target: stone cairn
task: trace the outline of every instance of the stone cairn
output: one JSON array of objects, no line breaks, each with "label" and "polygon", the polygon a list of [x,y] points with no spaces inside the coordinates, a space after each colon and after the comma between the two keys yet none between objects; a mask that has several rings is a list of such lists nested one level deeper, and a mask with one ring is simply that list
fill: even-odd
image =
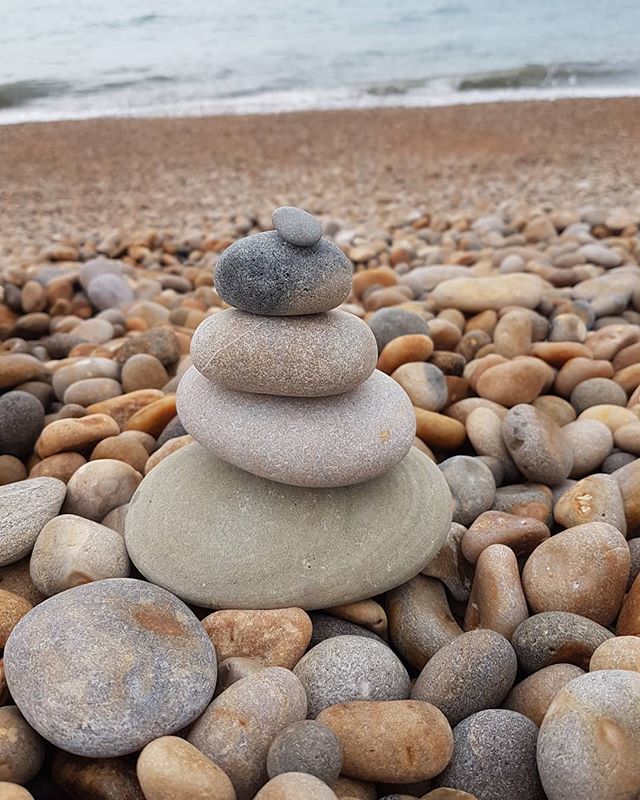
[{"label": "stone cairn", "polygon": [[[191,350],[193,365],[182,378],[176,398],[181,422],[197,443],[170,458],[144,482],[129,511],[126,540],[133,560],[144,575],[186,599],[206,606],[263,607],[274,605],[325,606],[370,596],[420,572],[445,536],[450,518],[450,498],[438,469],[412,446],[416,423],[411,401],[397,382],[376,369],[377,345],[370,328],[360,318],[336,308],[349,297],[353,265],[336,245],[322,238],[321,224],[306,211],[284,206],[273,213],[274,230],[250,236],[231,245],[219,259],[215,274],[216,290],[232,308],[211,315],[195,330]],[[168,542],[160,561],[156,530],[166,526],[169,519],[182,529],[184,515],[192,526],[183,536],[199,578],[190,581],[188,563]],[[211,479],[183,509],[164,506],[181,471],[202,473],[204,468]],[[308,565],[287,592],[267,587],[267,574],[274,582],[275,552],[281,561]],[[350,578],[364,570],[354,557],[375,559],[383,535],[392,547],[373,572],[380,574],[370,582]],[[323,543],[333,548],[342,531],[341,547],[353,570],[337,570],[318,549]],[[436,494],[437,508],[420,509],[427,486]],[[255,569],[261,558],[272,559],[259,574],[241,565],[249,556]],[[225,583],[224,573],[238,591],[218,593]],[[281,520],[283,528],[271,537],[265,529]],[[245,544],[245,554],[233,549],[232,538]],[[259,520],[244,511],[248,507],[262,510]],[[206,463],[206,468],[183,463],[190,458]],[[320,540],[306,543],[301,529]],[[202,526],[204,543],[192,532]],[[201,566],[207,558],[217,562],[208,568]],[[203,493],[210,508],[202,514]],[[251,475],[229,471],[230,464]],[[191,483],[182,494],[196,494]],[[220,498],[221,486],[227,483],[227,494]],[[277,492],[272,482],[288,485]]]}]

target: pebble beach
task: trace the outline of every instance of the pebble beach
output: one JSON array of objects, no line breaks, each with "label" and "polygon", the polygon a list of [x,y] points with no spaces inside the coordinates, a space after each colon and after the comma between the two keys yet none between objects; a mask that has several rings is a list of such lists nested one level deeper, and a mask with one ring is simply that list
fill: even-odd
[{"label": "pebble beach", "polygon": [[633,800],[640,795],[640,149],[640,99],[610,99],[172,119],[110,119],[0,126],[0,800],[574,800]]}]

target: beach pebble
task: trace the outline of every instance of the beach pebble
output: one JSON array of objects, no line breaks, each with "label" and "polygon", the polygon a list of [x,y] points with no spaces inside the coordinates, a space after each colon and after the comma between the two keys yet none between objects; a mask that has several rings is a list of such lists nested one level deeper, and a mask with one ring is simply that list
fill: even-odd
[{"label": "beach pebble", "polygon": [[568,399],[576,387],[581,383],[594,378],[613,378],[614,371],[610,361],[580,356],[567,360],[559,370],[555,378],[555,388],[558,394]]},{"label": "beach pebble", "polygon": [[273,610],[223,610],[215,612],[202,620],[202,624],[213,643],[220,661],[236,656],[258,659],[267,666],[279,666],[292,670],[303,655],[309,644],[312,633],[312,624],[308,614],[299,608],[285,608]]},{"label": "beach pebble", "polygon": [[373,599],[365,599],[360,601],[340,605],[327,609],[329,613],[367,628],[381,636],[386,638],[388,630],[388,622],[384,608]]},{"label": "beach pebble", "polygon": [[466,526],[470,525],[481,513],[490,509],[494,501],[496,488],[493,476],[489,468],[483,462],[468,456],[455,456],[440,463],[439,467],[442,472],[451,492],[454,504],[453,511],[453,521]]},{"label": "beach pebble", "polygon": [[79,269],[79,281],[85,291],[87,290],[92,281],[96,279],[99,275],[110,274],[121,276],[124,274],[124,262],[100,256],[89,260]]},{"label": "beach pebble", "polygon": [[627,452],[637,456],[640,455],[640,421],[624,425],[617,429],[614,434],[614,441],[616,446]]},{"label": "beach pebble", "polygon": [[387,609],[391,641],[402,657],[414,668],[421,670],[435,653],[463,633],[450,611],[443,583],[435,579],[419,575],[387,594]]},{"label": "beach pebble", "polygon": [[336,800],[336,795],[327,784],[316,777],[302,772],[294,771],[282,774],[273,778],[261,788],[255,796],[255,800],[303,800]]},{"label": "beach pebble", "polygon": [[[19,459],[14,456],[8,455],[0,455],[0,486],[2,486],[24,480],[27,476],[27,471],[25,466]],[[37,477],[35,475],[31,477]]]},{"label": "beach pebble", "polygon": [[617,429],[630,424],[634,424],[638,422],[638,416],[630,409],[615,405],[607,404],[602,404],[588,408],[579,415],[578,420],[597,420],[605,424],[614,435]]},{"label": "beach pebble", "polygon": [[526,483],[522,484],[514,484],[498,488],[496,492],[493,510],[505,512],[518,516],[530,517],[541,521],[548,525],[552,524],[553,493],[546,485],[535,483]]},{"label": "beach pebble", "polygon": [[510,547],[517,556],[529,555],[539,544],[548,539],[550,535],[549,528],[542,522],[535,518],[515,515],[493,510],[488,510],[479,515],[473,522],[462,538],[461,547],[463,555],[471,564],[475,564],[483,550],[487,547],[494,544],[501,544]]},{"label": "beach pebble", "polygon": [[43,428],[44,422],[44,408],[38,399],[25,391],[10,391],[0,397],[0,453],[20,459],[24,459],[32,453],[34,445]]},{"label": "beach pebble", "polygon": [[34,800],[33,795],[25,788],[17,784],[10,782],[0,781],[0,800]]},{"label": "beach pebble", "polygon": [[489,408],[476,407],[466,416],[465,425],[467,435],[475,450],[479,455],[493,457],[497,459],[503,467],[505,478],[516,480],[520,474],[507,449],[502,436],[502,419]]},{"label": "beach pebble", "polygon": [[310,247],[318,243],[322,236],[322,227],[320,223],[314,216],[300,208],[288,206],[282,206],[274,210],[271,217],[273,225],[282,238],[291,244],[301,247]]},{"label": "beach pebble", "polygon": [[613,474],[620,488],[624,506],[627,525],[627,535],[631,538],[640,535],[640,459],[637,459],[616,470]]},{"label": "beach pebble", "polygon": [[0,706],[0,781],[21,784],[28,783],[40,770],[43,765],[45,756],[44,744],[41,738],[27,723],[15,705]]},{"label": "beach pebble", "polygon": [[223,692],[210,704],[191,729],[188,740],[228,775],[235,789],[237,800],[250,800],[267,780],[266,760],[269,748],[278,733],[292,723],[305,719],[307,710],[306,696],[300,681],[289,671],[279,667],[270,667],[254,673],[236,682]]},{"label": "beach pebble", "polygon": [[81,757],[57,750],[51,762],[51,775],[54,785],[70,797],[80,800],[116,800],[147,800],[140,789],[135,770],[135,761],[127,758],[91,758]]},{"label": "beach pebble", "polygon": [[192,339],[191,350],[194,365],[201,374],[231,390],[283,396],[316,397],[339,394],[355,388],[372,375],[377,359],[376,341],[369,327],[355,316],[339,310],[314,315],[286,317],[256,316],[232,308],[209,317],[199,326]]},{"label": "beach pebble", "polygon": [[526,716],[539,727],[551,702],[559,690],[573,679],[584,674],[584,670],[572,664],[557,663],[543,668],[529,676],[514,686],[504,699],[503,707],[520,713]]},{"label": "beach pebble", "polygon": [[439,308],[454,307],[465,313],[476,313],[488,309],[499,310],[508,306],[518,306],[534,309],[541,300],[544,283],[536,276],[520,273],[496,276],[452,278],[439,283],[430,294],[430,300]]},{"label": "beach pebble", "polygon": [[528,602],[534,613],[549,611],[562,611],[580,615],[603,625],[608,625],[616,618],[625,592],[630,566],[630,553],[625,539],[617,529],[605,522],[593,522],[573,527],[557,534],[539,545],[527,560],[522,575],[522,582]]},{"label": "beach pebble", "polygon": [[477,800],[476,796],[462,790],[444,787],[440,787],[431,791],[422,797],[422,800]]},{"label": "beach pebble", "polygon": [[315,720],[303,720],[289,725],[278,733],[270,746],[267,758],[267,769],[270,779],[283,773],[296,772],[313,775],[330,786],[335,783],[342,768],[342,746],[335,733],[327,726]]},{"label": "beach pebble", "polygon": [[451,726],[455,726],[463,719],[480,710],[499,706],[516,679],[517,660],[514,650],[505,638],[492,630],[475,630],[461,635],[435,653],[423,669],[414,685],[411,695],[412,699],[424,701],[436,706],[445,714]]},{"label": "beach pebble", "polygon": [[180,349],[177,337],[173,331],[167,328],[157,327],[130,337],[115,353],[115,361],[120,364],[124,364],[131,356],[141,353],[151,354],[160,361],[165,367],[173,364],[180,359]]},{"label": "beach pebble", "polygon": [[379,353],[381,354],[388,344],[398,337],[410,335],[421,335],[428,338],[429,330],[426,320],[418,314],[404,309],[390,308],[384,308],[375,312],[367,321],[373,333],[377,343]]},{"label": "beach pebble", "polygon": [[324,709],[335,704],[358,700],[399,700],[408,698],[410,693],[410,683],[407,671],[391,649],[375,640],[359,636],[336,636],[318,644],[302,657],[294,669],[294,674],[298,677],[305,689],[308,701],[308,717],[315,718]]},{"label": "beach pebble", "polygon": [[169,380],[168,374],[163,364],[155,356],[145,353],[139,353],[130,357],[122,367],[122,389],[127,393],[143,389],[161,389]]},{"label": "beach pebble", "polygon": [[112,308],[121,308],[134,300],[135,296],[133,291],[124,279],[115,274],[109,273],[104,273],[92,279],[86,291],[88,297],[92,304],[100,311]]},{"label": "beach pebble", "polygon": [[[408,579],[422,569],[438,551],[450,527],[450,509],[445,482],[435,464],[413,448],[401,463],[381,477],[356,486],[312,490],[278,484],[257,477],[222,462],[197,444],[185,446],[153,468],[135,494],[127,515],[126,540],[129,554],[138,569],[150,580],[156,581],[192,603],[211,608],[271,608],[285,607],[324,608],[375,596]],[[378,553],[365,571],[360,568],[362,552]],[[403,548],[397,548],[397,538],[388,536],[391,528],[402,538]]]},{"label": "beach pebble", "polygon": [[434,349],[433,342],[427,335],[417,333],[399,336],[391,340],[384,348],[378,357],[377,368],[385,373],[390,374],[403,364],[411,362],[424,362],[430,357]]},{"label": "beach pebble", "polygon": [[64,394],[63,402],[67,404],[76,404],[86,407],[93,404],[122,394],[122,388],[120,384],[117,380],[109,378],[89,378],[71,384],[66,390]]},{"label": "beach pebble", "polygon": [[611,432],[605,424],[596,420],[583,420],[572,422],[563,427],[562,431],[568,446],[573,456],[573,465],[570,474],[570,478],[581,478],[599,468],[613,449],[613,437]]},{"label": "beach pebble", "polygon": [[350,777],[367,781],[410,783],[428,779],[440,773],[449,762],[453,749],[453,739],[450,726],[441,711],[431,704],[412,700],[350,702],[332,706],[321,713],[318,720],[333,730],[343,746],[343,773]]},{"label": "beach pebble", "polygon": [[32,468],[29,474],[29,478],[46,477],[56,478],[66,483],[78,468],[87,462],[81,454],[73,452],[61,452],[37,462]]},{"label": "beach pebble", "polygon": [[437,779],[439,785],[463,790],[483,800],[503,800],[510,798],[521,800],[543,800],[544,795],[536,767],[536,745],[538,729],[527,717],[514,711],[498,709],[478,711],[461,722],[453,730],[454,752],[450,763]]},{"label": "beach pebble", "polygon": [[549,611],[533,615],[520,624],[511,639],[511,643],[517,655],[520,667],[527,672],[534,672],[552,664],[565,663],[574,664],[587,671],[592,653],[605,641],[613,636],[611,632],[594,621],[569,612],[561,611]]},{"label": "beach pebble", "polygon": [[491,400],[509,408],[519,404],[530,403],[543,392],[546,386],[550,383],[553,373],[549,366],[539,359],[527,356],[522,356],[501,364],[497,364],[484,371],[478,378],[476,386],[477,393],[480,397]]},{"label": "beach pebble", "polygon": [[31,603],[23,597],[13,592],[0,589],[0,650],[4,647],[12,631],[20,620],[29,613],[32,607]]},{"label": "beach pebble", "polygon": [[537,760],[541,780],[549,800],[573,800],[578,797],[588,800],[615,800],[637,796],[640,790],[640,675],[634,672],[619,670],[603,670],[580,676],[561,689],[553,700],[540,727]]},{"label": "beach pebble", "polygon": [[322,641],[337,636],[347,635],[356,636],[362,636],[384,643],[383,639],[370,630],[361,626],[335,616],[325,613],[315,612],[311,612],[310,616],[313,625],[313,629],[310,647],[314,647]]},{"label": "beach pebble", "polygon": [[596,377],[583,381],[576,386],[571,393],[570,401],[578,415],[588,408],[598,405],[604,404],[625,406],[627,402],[627,396],[624,390],[616,383],[612,380],[607,378],[600,378]]},{"label": "beach pebble", "polygon": [[508,547],[501,544],[493,544],[483,550],[478,558],[468,604],[464,619],[465,630],[473,630],[477,628],[488,628],[501,634],[509,641],[520,623],[528,617],[527,601],[522,587],[516,554]]},{"label": "beach pebble", "polygon": [[112,459],[102,459],[91,461],[81,467],[72,475],[67,486],[67,493],[63,511],[67,514],[72,514],[96,521],[103,519],[112,509],[129,502],[142,479],[142,475],[125,462]]},{"label": "beach pebble", "polygon": [[54,478],[40,477],[0,486],[0,567],[18,561],[29,554],[38,535],[45,524],[58,514],[66,493],[66,487],[63,482]]},{"label": "beach pebble", "polygon": [[589,671],[606,670],[627,670],[640,672],[640,636],[632,635],[628,636],[620,636],[607,640],[594,651],[589,664]]},{"label": "beach pebble", "polygon": [[95,317],[91,319],[84,320],[77,325],[71,330],[71,334],[76,336],[84,341],[94,344],[102,344],[114,338],[114,326],[108,320]]},{"label": "beach pebble", "polygon": [[115,436],[108,437],[99,442],[93,449],[90,457],[90,461],[109,459],[121,461],[126,463],[139,473],[144,473],[146,464],[149,459],[149,452],[155,445],[155,440],[149,436],[151,447],[140,439],[148,435],[138,431],[126,431]]},{"label": "beach pebble", "polygon": [[[202,712],[214,692],[216,676],[216,656],[210,641],[194,614],[173,595],[154,585],[133,579],[120,578],[97,581],[57,594],[35,607],[16,627],[5,650],[5,666],[9,690],[25,718],[44,738],[62,749],[79,755],[101,757],[119,756],[139,749],[156,737],[180,730]],[[68,702],[68,684],[74,684],[74,703]],[[55,650],[49,643],[55,638]],[[146,686],[142,694],[137,687]]]},{"label": "beach pebble", "polygon": [[564,437],[562,430],[550,416],[529,405],[520,404],[510,409],[502,424],[503,437],[510,454],[518,468],[527,479],[551,485],[559,483],[566,479],[570,473],[573,465],[570,450]]},{"label": "beach pebble", "polygon": [[465,426],[456,420],[442,414],[425,410],[414,406],[416,434],[426,445],[437,449],[452,450],[460,447],[465,440],[466,436]]},{"label": "beach pebble", "polygon": [[532,404],[534,407],[552,417],[561,428],[576,420],[577,415],[575,410],[569,402],[555,395],[541,395],[534,400]]},{"label": "beach pebble", "polygon": [[219,800],[236,800],[232,783],[221,769],[191,744],[183,739],[175,736],[163,736],[147,744],[139,755],[136,766],[137,777],[146,800],[198,800],[208,798]]},{"label": "beach pebble", "polygon": [[615,478],[604,474],[594,474],[581,479],[566,491],[561,494],[554,506],[554,516],[556,521],[565,528],[570,528],[588,522],[605,522],[617,528],[622,534],[626,534],[626,523],[623,503],[621,493]]},{"label": "beach pebble", "polygon": [[268,231],[238,240],[225,250],[216,265],[214,278],[216,291],[225,302],[249,313],[280,316],[314,314],[335,308],[347,298],[351,287],[352,264],[336,245],[321,239],[312,247],[299,247],[286,241],[275,231]]},{"label": "beach pebble", "polygon": [[128,556],[122,535],[107,527],[87,519],[69,514],[63,514],[51,520],[44,526],[37,539],[31,556],[30,569],[32,579],[38,590],[47,597],[70,588],[98,580],[128,577],[130,568]]},{"label": "beach pebble", "polygon": [[0,362],[0,390],[11,388],[15,387],[25,382],[35,380],[39,381],[49,379],[50,372],[42,362],[33,356],[25,353],[3,353]]},{"label": "beach pebble", "polygon": [[616,627],[617,636],[626,635],[635,635],[640,636],[640,577],[636,577],[623,603]]},{"label": "beach pebble", "polygon": [[52,384],[57,397],[62,400],[67,390],[75,383],[94,378],[106,378],[117,381],[120,377],[121,366],[110,359],[102,357],[90,357],[74,360],[68,364],[57,369],[52,377]]},{"label": "beach pebble", "polygon": [[401,365],[392,373],[391,377],[402,386],[409,396],[413,405],[432,411],[439,411],[447,404],[448,390],[444,375],[440,369],[432,364],[421,362],[409,362]]},{"label": "beach pebble", "polygon": [[61,419],[50,423],[42,432],[36,443],[35,449],[39,457],[43,459],[60,452],[67,451],[83,450],[94,445],[99,441],[109,436],[117,435],[120,431],[118,424],[114,419],[105,414],[90,414],[80,418]]},{"label": "beach pebble", "polygon": [[452,523],[446,540],[438,553],[422,571],[424,575],[438,579],[444,584],[455,600],[463,602],[468,600],[471,584],[471,577],[472,571],[462,554],[461,543],[466,533],[466,528],[458,523]]}]

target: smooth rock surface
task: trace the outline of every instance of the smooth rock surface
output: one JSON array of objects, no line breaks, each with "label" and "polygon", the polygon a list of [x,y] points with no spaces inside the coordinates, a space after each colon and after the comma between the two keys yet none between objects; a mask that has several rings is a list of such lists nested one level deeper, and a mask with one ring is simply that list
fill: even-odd
[{"label": "smooth rock surface", "polygon": [[561,482],[569,476],[573,465],[571,449],[564,437],[562,430],[550,416],[530,405],[520,404],[510,409],[503,422],[502,429],[504,441],[516,465],[525,477],[533,481],[540,481],[550,486]]},{"label": "smooth rock surface", "polygon": [[205,379],[193,366],[180,381],[177,398],[178,413],[186,430],[197,441],[223,460],[255,475],[294,486],[321,487],[343,486],[369,480],[383,474],[403,458],[411,446],[415,432],[415,419],[409,398],[394,380],[378,371],[352,391],[330,398],[290,398],[235,392]]},{"label": "smooth rock surface", "polygon": [[[36,731],[59,748],[81,756],[110,757],[136,751],[156,737],[176,732],[199,716],[213,695],[216,678],[216,656],[212,645],[194,614],[173,595],[154,585],[131,579],[109,579],[70,589],[39,604],[15,628],[5,649],[5,665],[8,687],[21,712]],[[73,703],[69,698],[69,686],[73,686]]]},{"label": "smooth rock surface", "polygon": [[283,206],[274,210],[271,217],[273,225],[282,238],[291,244],[301,247],[310,247],[319,242],[322,236],[322,227],[319,221],[311,214],[297,207]]},{"label": "smooth rock surface", "polygon": [[323,781],[312,775],[300,772],[291,772],[277,775],[261,788],[255,796],[255,800],[302,800],[336,800],[336,795]]},{"label": "smooth rock surface", "polygon": [[48,521],[57,515],[64,500],[66,492],[66,485],[56,478],[40,477],[4,485],[0,489],[0,567],[18,561],[29,554],[41,530]]},{"label": "smooth rock surface", "polygon": [[334,732],[329,728],[316,720],[304,720],[293,724],[279,732],[270,746],[267,758],[267,768],[270,779],[282,773],[299,772],[313,775],[329,785],[333,785],[337,779],[343,764],[341,744]]},{"label": "smooth rock surface", "polygon": [[[196,444],[184,447],[163,461],[147,475],[131,502],[126,520],[126,542],[131,559],[147,578],[197,605],[212,608],[273,608],[299,606],[307,609],[324,608],[378,595],[412,577],[424,567],[438,551],[450,527],[450,501],[446,484],[436,466],[415,448],[386,475],[363,484],[329,490],[308,490],[264,480],[229,465]],[[363,558],[367,560],[368,570],[362,570]]]},{"label": "smooth rock surface", "polygon": [[0,454],[13,456],[20,459],[24,459],[32,453],[34,444],[41,432],[44,424],[44,409],[39,400],[31,394],[24,391],[12,391],[0,396]]},{"label": "smooth rock surface", "polygon": [[228,309],[209,317],[198,326],[191,343],[191,354],[195,368],[207,378],[231,390],[263,394],[298,397],[319,397],[338,394],[351,390],[371,376],[376,365],[377,351],[375,339],[369,327],[354,315],[338,310],[318,314],[285,318],[253,315],[234,309]]},{"label": "smooth rock surface", "polygon": [[513,687],[504,700],[503,707],[523,714],[530,719],[539,727],[553,698],[561,688],[575,678],[584,674],[584,670],[574,664],[557,663],[543,668],[530,675]]}]

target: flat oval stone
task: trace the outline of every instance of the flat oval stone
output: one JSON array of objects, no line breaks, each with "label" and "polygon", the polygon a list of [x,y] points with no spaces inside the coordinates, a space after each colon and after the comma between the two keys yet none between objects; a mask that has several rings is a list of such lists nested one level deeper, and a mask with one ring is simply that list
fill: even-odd
[{"label": "flat oval stone", "polygon": [[536,276],[523,273],[515,273],[508,275],[453,278],[438,284],[431,293],[429,299],[439,308],[456,308],[464,312],[474,313],[489,309],[497,310],[513,305],[533,309],[539,304],[545,284]]},{"label": "flat oval stone", "polygon": [[238,240],[224,251],[216,265],[214,275],[215,287],[220,297],[229,304],[249,313],[280,316],[315,314],[333,309],[346,300],[351,288],[352,263],[336,245],[322,239],[311,247],[299,247],[284,240],[277,231],[269,231]]},{"label": "flat oval stone", "polygon": [[303,720],[294,723],[280,731],[270,746],[267,758],[267,768],[270,779],[284,773],[298,772],[313,775],[329,785],[333,785],[337,779],[343,764],[341,744],[333,731],[323,724],[315,720]]},{"label": "flat oval stone", "polygon": [[621,669],[640,672],[640,636],[631,635],[629,636],[617,636],[604,642],[594,651],[589,664],[589,671],[593,672],[598,670]]},{"label": "flat oval stone", "polygon": [[[201,714],[213,695],[216,679],[216,658],[213,646],[195,615],[173,595],[152,584],[124,578],[99,581],[65,591],[37,605],[13,630],[5,650],[6,678],[12,697],[29,724],[46,739],[61,749],[83,756],[112,757],[136,751],[155,738],[178,731]],[[69,702],[69,685],[74,685],[73,702]]]},{"label": "flat oval stone", "polygon": [[66,492],[66,485],[55,477],[39,477],[0,486],[0,567],[20,560],[30,553],[38,535],[46,523],[57,515],[64,500]]},{"label": "flat oval stone", "polygon": [[320,314],[284,318],[249,314],[235,309],[229,309],[210,316],[199,325],[192,339],[191,352],[194,366],[205,377],[232,390],[264,394],[301,397],[315,397],[339,394],[355,388],[373,373],[377,358],[377,345],[371,330],[363,321],[351,314],[338,310]]},{"label": "flat oval stone", "polygon": [[469,456],[459,455],[448,459],[440,463],[439,467],[443,474],[451,492],[454,501],[453,516],[454,521],[465,526],[471,525],[478,516],[491,508],[495,498],[496,486],[491,470],[482,462]]},{"label": "flat oval stone", "polygon": [[[32,453],[34,445],[43,428],[44,422],[44,408],[38,399],[25,391],[12,391],[0,396],[0,453],[13,456],[20,459],[25,459]],[[375,352],[375,340],[373,344]]]},{"label": "flat oval stone", "polygon": [[618,800],[637,797],[640,793],[640,675],[634,672],[619,670],[605,670],[590,673],[571,680],[554,698],[541,725],[538,738],[537,760],[539,773],[548,800]]},{"label": "flat oval stone", "polygon": [[274,209],[272,215],[272,222],[275,228],[282,238],[291,244],[301,247],[310,247],[319,242],[322,236],[322,227],[319,221],[311,214],[297,207],[285,206]]},{"label": "flat oval stone", "polygon": [[[308,609],[329,607],[378,595],[410,578],[426,566],[442,545],[451,523],[450,499],[444,479],[435,465],[415,448],[384,476],[356,486],[311,490],[274,483],[230,466],[194,443],[167,457],[146,476],[130,504],[126,524],[127,549],[136,566],[149,579],[197,605],[214,608],[272,608],[298,606]],[[362,558],[369,557],[367,569],[362,569]]]},{"label": "flat oval stone", "polygon": [[253,474],[289,485],[312,487],[336,487],[366,481],[381,475],[402,459],[411,447],[415,433],[415,419],[410,401],[398,384],[383,373],[376,370],[370,378],[351,392],[329,398],[292,398],[234,392],[208,380],[193,367],[186,372],[179,385],[177,397],[178,413],[186,430],[197,441],[223,460]]},{"label": "flat oval stone", "polygon": [[318,644],[305,654],[293,670],[305,688],[308,700],[308,716],[315,717],[324,709],[335,704],[358,700],[399,700],[409,698],[410,684],[409,676],[402,663],[389,647],[375,640],[360,636],[336,636]]},{"label": "flat oval stone", "polygon": [[0,708],[0,781],[23,783],[28,783],[40,770],[44,763],[45,753],[44,743],[40,737],[27,723],[18,709],[15,705],[5,705]]},{"label": "flat oval stone", "polygon": [[[504,700],[503,707],[523,714],[530,719],[539,727],[553,698],[561,688],[575,678],[585,673],[578,665],[558,663],[543,668],[529,676],[513,687]],[[616,641],[615,638],[607,641]]]},{"label": "flat oval stone", "polygon": [[519,470],[530,480],[543,482],[548,485],[559,484],[568,477],[573,466],[572,451],[561,429],[552,417],[529,405],[519,404],[509,410],[502,424],[503,437],[510,454]]},{"label": "flat oval stone", "polygon": [[404,309],[394,308],[382,308],[374,313],[368,321],[370,327],[375,337],[380,353],[392,341],[398,337],[408,335],[423,335],[428,338],[429,328],[426,320],[418,314]]}]

